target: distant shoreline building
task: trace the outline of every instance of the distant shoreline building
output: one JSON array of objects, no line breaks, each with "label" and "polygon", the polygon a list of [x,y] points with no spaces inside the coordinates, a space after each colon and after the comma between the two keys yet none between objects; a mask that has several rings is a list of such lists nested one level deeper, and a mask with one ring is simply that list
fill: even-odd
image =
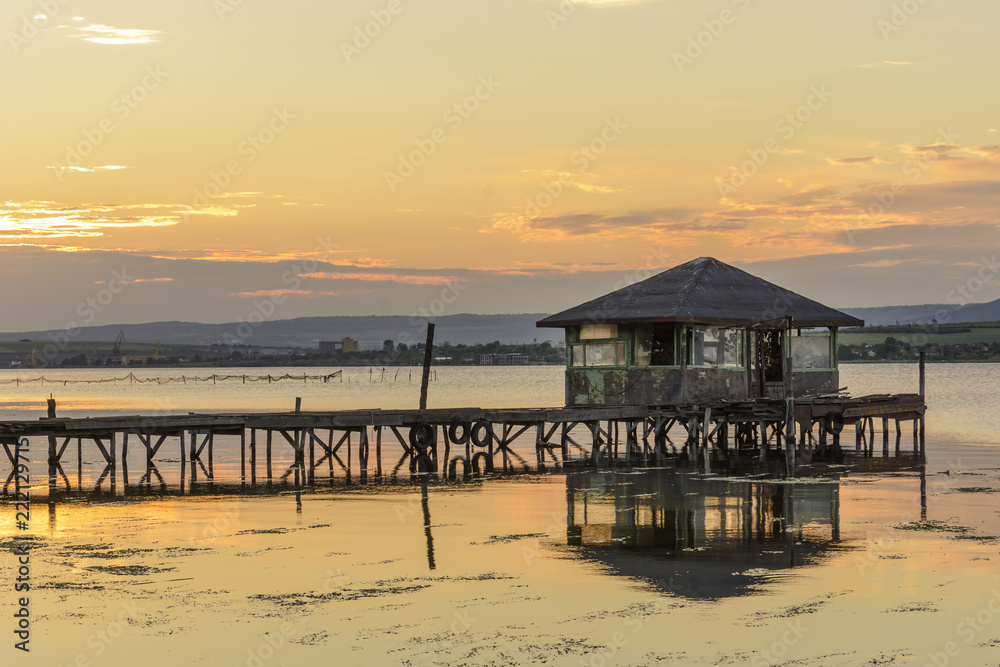
[{"label": "distant shoreline building", "polygon": [[524,354],[506,353],[495,353],[493,354],[484,354],[480,355],[480,365],[528,365],[528,356]]},{"label": "distant shoreline building", "polygon": [[319,354],[323,356],[331,356],[338,353],[347,352],[358,352],[358,342],[350,337],[346,337],[339,341],[319,341]]}]

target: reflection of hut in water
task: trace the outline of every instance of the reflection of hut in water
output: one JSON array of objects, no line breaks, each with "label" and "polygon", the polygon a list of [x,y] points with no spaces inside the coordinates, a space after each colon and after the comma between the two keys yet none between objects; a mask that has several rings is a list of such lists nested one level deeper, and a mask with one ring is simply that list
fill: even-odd
[{"label": "reflection of hut in water", "polygon": [[567,348],[566,405],[689,405],[716,401],[784,397],[790,382],[796,395],[837,392],[839,385],[836,354],[838,327],[863,325],[862,321],[712,258],[701,257],[607,295],[543,319],[536,326],[565,328]]},{"label": "reflection of hut in water", "polygon": [[600,562],[618,575],[644,579],[663,589],[689,598],[720,598],[745,594],[753,584],[777,571],[812,564],[839,547],[839,486],[835,483],[778,484],[760,481],[698,478],[678,471],[660,469],[626,474],[596,472],[567,475],[568,541],[583,557]]}]

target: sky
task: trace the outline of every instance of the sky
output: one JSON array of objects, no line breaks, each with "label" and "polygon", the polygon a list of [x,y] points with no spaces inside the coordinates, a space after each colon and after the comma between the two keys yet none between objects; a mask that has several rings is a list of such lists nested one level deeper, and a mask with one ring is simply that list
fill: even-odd
[{"label": "sky", "polygon": [[713,256],[836,308],[1000,299],[998,196],[1000,192],[1000,90],[996,84],[1000,4],[990,0],[476,0],[345,0],[341,1],[181,0],[142,3],[120,0],[6,0],[0,9],[0,84],[5,92],[0,156],[0,302],[6,331],[168,320],[222,322],[330,315],[557,312],[699,256]]}]

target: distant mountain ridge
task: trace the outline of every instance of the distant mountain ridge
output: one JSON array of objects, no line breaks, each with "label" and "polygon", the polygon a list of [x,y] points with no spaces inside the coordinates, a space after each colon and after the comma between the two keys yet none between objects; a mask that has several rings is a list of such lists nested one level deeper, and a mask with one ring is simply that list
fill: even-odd
[{"label": "distant mountain ridge", "polygon": [[[421,343],[425,341],[427,320],[419,317],[399,316],[328,316],[254,322],[211,324],[173,321],[133,324],[81,327],[72,339],[83,341],[114,341],[121,330],[129,342],[203,345],[240,343],[265,347],[292,347],[317,348],[320,340],[341,340],[347,336],[363,343],[378,343],[379,348],[385,339],[408,344]],[[528,343],[534,340],[562,340],[562,330],[537,329],[534,323],[548,314],[503,314],[491,315],[458,314],[431,318],[435,323],[435,341],[468,344],[486,343],[497,341],[504,343]],[[58,330],[0,333],[2,340],[49,340]]]},{"label": "distant mountain ridge", "polygon": [[874,326],[900,324],[924,324],[936,320],[940,323],[989,322],[1000,321],[1000,299],[986,303],[962,305],[950,304],[931,304],[866,308],[840,308],[841,311],[864,320],[867,326]]},{"label": "distant mountain ridge", "polygon": [[[174,321],[82,327],[72,339],[84,341],[114,341],[121,330],[128,342],[204,345],[241,343],[266,347],[290,347],[317,348],[319,340],[338,340],[349,337],[364,343],[381,343],[385,340],[410,344],[424,342],[427,320],[419,317],[399,316],[325,316],[255,322],[212,324]],[[507,344],[563,340],[561,329],[537,329],[534,323],[547,317],[548,313],[516,314],[459,314],[431,318],[436,324],[435,341],[457,344],[473,344],[497,341]],[[862,319],[870,326],[929,323],[936,318],[940,323],[983,322],[1000,321],[1000,299],[987,303],[959,306],[951,304],[931,304],[866,308],[839,308],[843,312]],[[0,333],[1,340],[51,340],[58,330]]]}]

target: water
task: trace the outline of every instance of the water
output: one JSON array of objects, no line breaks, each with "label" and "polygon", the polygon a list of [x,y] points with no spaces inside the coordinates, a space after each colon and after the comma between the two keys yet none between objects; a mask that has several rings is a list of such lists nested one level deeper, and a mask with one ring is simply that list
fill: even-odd
[{"label": "water", "polygon": [[[928,365],[927,471],[829,475],[790,483],[706,476],[679,469],[536,475],[470,483],[336,488],[253,496],[102,498],[33,505],[29,532],[16,531],[12,503],[0,506],[4,545],[14,534],[36,538],[31,560],[32,653],[15,652],[9,640],[0,650],[4,664],[173,664],[269,665],[496,664],[611,665],[806,664],[810,665],[931,664],[978,665],[997,663],[1000,623],[990,606],[1000,585],[1000,454],[997,447],[998,365]],[[415,408],[419,384],[412,382],[369,382],[367,369],[345,369],[344,384],[2,386],[4,417],[42,417],[50,390],[58,397],[61,415],[204,411],[289,410],[300,395],[305,409]],[[562,404],[562,368],[441,368],[430,392],[430,406],[542,407]],[[916,391],[917,373],[913,364],[844,365],[841,380],[855,394]],[[15,600],[10,588],[0,596],[4,634],[11,638]],[[14,581],[14,555],[1,551],[0,581]],[[53,376],[82,378],[92,371],[46,371]]]}]

